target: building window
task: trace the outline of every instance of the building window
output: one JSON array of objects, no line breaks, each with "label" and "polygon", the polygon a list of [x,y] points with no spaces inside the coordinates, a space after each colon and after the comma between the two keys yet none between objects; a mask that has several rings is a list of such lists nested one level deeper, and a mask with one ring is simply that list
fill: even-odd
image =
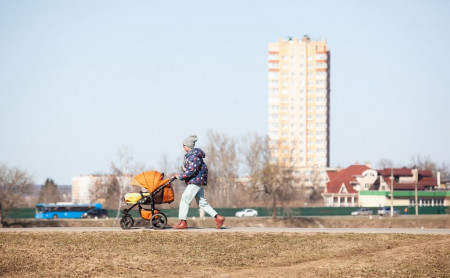
[{"label": "building window", "polygon": [[316,76],[318,77],[325,78],[327,77],[327,72],[323,71],[319,71],[321,72],[316,72]]},{"label": "building window", "polygon": [[278,94],[279,92],[278,88],[271,88],[270,91],[271,94]]},{"label": "building window", "polygon": [[278,138],[279,137],[279,133],[277,132],[269,132],[269,136],[274,138]]},{"label": "building window", "polygon": [[269,68],[272,69],[278,69],[279,67],[279,63],[269,63]]},{"label": "building window", "polygon": [[327,55],[328,54],[322,53],[316,55],[316,60],[327,60]]},{"label": "building window", "polygon": [[317,63],[317,68],[320,69],[326,69],[327,67],[327,63]]},{"label": "building window", "polygon": [[278,72],[274,72],[273,71],[269,72],[269,78],[278,78],[279,77],[279,73]]},{"label": "building window", "polygon": [[326,95],[327,94],[327,90],[325,89],[318,89],[317,88],[316,93],[322,95]]},{"label": "building window", "polygon": [[269,97],[269,104],[279,104],[279,98],[275,97]]}]

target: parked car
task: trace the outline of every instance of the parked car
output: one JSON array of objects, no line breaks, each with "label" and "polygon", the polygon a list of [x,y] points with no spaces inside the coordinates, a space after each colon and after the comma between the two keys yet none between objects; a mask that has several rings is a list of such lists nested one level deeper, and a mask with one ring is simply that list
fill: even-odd
[{"label": "parked car", "polygon": [[108,218],[108,213],[106,209],[92,209],[82,214],[82,218]]},{"label": "parked car", "polygon": [[236,212],[235,216],[238,217],[255,217],[259,214],[258,213],[255,209],[246,209]]},{"label": "parked car", "polygon": [[357,216],[372,215],[373,213],[372,209],[368,208],[361,208],[357,210],[352,212],[351,213],[352,216]]},{"label": "parked car", "polygon": [[[391,214],[391,212],[390,207],[385,207],[378,210],[378,215],[381,216],[390,216]],[[394,216],[396,216],[400,215],[400,211],[395,209],[394,210]]]}]

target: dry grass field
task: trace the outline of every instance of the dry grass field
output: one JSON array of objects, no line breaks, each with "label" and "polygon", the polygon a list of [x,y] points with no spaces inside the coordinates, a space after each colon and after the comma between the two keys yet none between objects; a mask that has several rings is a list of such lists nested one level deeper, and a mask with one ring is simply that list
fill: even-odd
[{"label": "dry grass field", "polygon": [[446,235],[376,234],[336,234],[316,233],[306,234],[284,233],[223,233],[209,232],[205,233],[171,232],[144,230],[140,232],[95,232],[73,233],[66,232],[36,233],[16,233],[6,232],[0,233],[0,277],[175,277],[450,277],[450,237]]}]

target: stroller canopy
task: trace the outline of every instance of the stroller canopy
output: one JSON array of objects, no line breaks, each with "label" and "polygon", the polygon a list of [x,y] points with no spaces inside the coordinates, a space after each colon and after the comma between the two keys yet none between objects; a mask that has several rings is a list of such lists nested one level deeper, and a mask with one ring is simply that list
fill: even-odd
[{"label": "stroller canopy", "polygon": [[164,175],[162,173],[155,171],[147,171],[135,176],[134,177],[131,183],[131,185],[137,185],[143,187],[151,193],[153,192],[160,187],[170,180],[171,179],[164,179]]}]

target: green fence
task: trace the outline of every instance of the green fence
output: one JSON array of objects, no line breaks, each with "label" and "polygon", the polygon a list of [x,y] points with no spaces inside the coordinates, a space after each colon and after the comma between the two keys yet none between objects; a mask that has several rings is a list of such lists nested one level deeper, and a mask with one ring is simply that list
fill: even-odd
[{"label": "green fence", "polygon": [[[276,212],[277,216],[282,217],[314,216],[346,216],[351,215],[352,212],[358,209],[354,207],[290,207],[288,208],[277,208]],[[9,209],[6,216],[13,219],[26,218],[35,218],[35,208],[16,208],[14,209]],[[437,206],[433,207],[419,207],[419,215],[440,214],[446,214],[450,213],[450,207],[446,206]],[[219,208],[215,210],[220,214],[229,217],[234,216],[236,212],[243,208]],[[272,216],[272,208],[264,207],[256,207],[259,216],[266,217]],[[178,217],[178,209],[160,209],[168,217]],[[404,214],[404,209],[408,207],[408,215],[415,215],[415,207],[398,206],[394,208],[400,211],[401,214]],[[191,208],[189,211],[188,217],[199,217],[199,208]],[[138,209],[134,209],[130,212],[133,217],[140,217]],[[109,217],[115,217],[117,214],[117,210],[108,210]],[[374,216],[375,214],[376,216],[378,208],[372,208]]]},{"label": "green fence", "polygon": [[[282,217],[310,216],[348,216],[352,214],[350,213],[360,208],[352,207],[291,207],[287,208],[277,208],[276,215]],[[446,214],[450,213],[450,207],[446,206],[437,206],[433,207],[419,207],[419,215],[440,214]],[[255,208],[258,212],[258,216],[272,216],[272,208],[262,207]],[[226,216],[234,216],[235,212],[239,211],[241,209],[217,209],[217,212]],[[415,207],[408,207],[408,215],[415,214]],[[404,214],[405,207],[398,206],[393,209],[399,210],[401,214]],[[371,208],[375,216],[379,208]],[[198,216],[198,214],[194,216]]]}]

